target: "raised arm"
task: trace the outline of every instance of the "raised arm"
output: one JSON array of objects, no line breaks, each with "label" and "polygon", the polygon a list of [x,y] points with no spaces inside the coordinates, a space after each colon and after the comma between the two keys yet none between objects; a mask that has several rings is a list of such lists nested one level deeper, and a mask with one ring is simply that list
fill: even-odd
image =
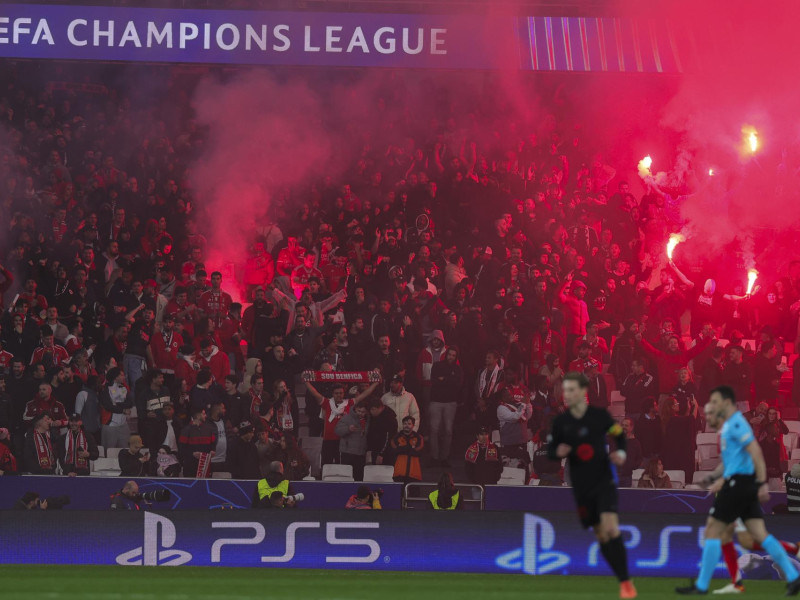
[{"label": "raised arm", "polygon": [[368,387],[354,398],[354,403],[357,404],[369,397],[379,384],[379,381],[375,381]]},{"label": "raised arm", "polygon": [[695,284],[685,276],[671,259],[670,259],[669,264],[683,284],[690,288],[693,288]]},{"label": "raised arm", "polygon": [[311,395],[317,402],[320,405],[322,405],[324,401],[324,397],[322,395],[314,386],[310,381],[306,380],[305,383],[307,389]]}]

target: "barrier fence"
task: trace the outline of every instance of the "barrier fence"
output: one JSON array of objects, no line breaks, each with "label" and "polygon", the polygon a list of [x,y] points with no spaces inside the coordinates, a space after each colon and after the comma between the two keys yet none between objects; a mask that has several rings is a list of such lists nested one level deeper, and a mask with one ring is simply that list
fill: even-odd
[{"label": "barrier fence", "polygon": [[[44,511],[0,512],[0,534],[4,542],[0,563],[17,564],[175,565],[320,568],[415,571],[591,575],[610,574],[592,534],[582,530],[574,513],[549,513],[442,511],[300,511],[286,510],[262,511],[115,512],[99,521],[95,511],[76,511],[68,514]],[[621,526],[633,576],[691,577],[697,573],[705,517],[700,515],[663,515],[629,514]],[[800,538],[800,521],[794,517],[769,517],[769,526],[791,540]],[[750,556],[748,578],[777,578],[771,563]],[[725,576],[724,565],[720,565],[719,577]]]}]

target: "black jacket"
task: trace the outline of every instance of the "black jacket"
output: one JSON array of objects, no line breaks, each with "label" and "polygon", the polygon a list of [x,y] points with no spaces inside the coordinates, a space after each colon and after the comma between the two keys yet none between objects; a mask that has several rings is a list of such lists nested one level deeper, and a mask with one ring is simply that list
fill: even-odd
[{"label": "black jacket", "polygon": [[367,450],[383,457],[387,458],[386,453],[389,448],[389,443],[398,431],[397,421],[397,417],[394,411],[390,407],[385,407],[381,414],[376,417],[370,416],[367,431]]},{"label": "black jacket", "polygon": [[143,476],[147,474],[148,467],[146,462],[141,462],[139,459],[142,455],[133,455],[128,448],[120,450],[118,457],[119,466],[121,471],[120,476],[131,477]]},{"label": "black jacket", "polygon": [[254,441],[246,442],[239,436],[234,436],[228,440],[227,456],[227,460],[231,474],[234,479],[258,479],[260,476],[260,469],[258,452]]},{"label": "black jacket", "polygon": [[460,397],[464,380],[463,369],[458,363],[450,364],[445,360],[435,362],[432,367],[431,376],[431,401],[439,403],[452,403],[458,401]]}]

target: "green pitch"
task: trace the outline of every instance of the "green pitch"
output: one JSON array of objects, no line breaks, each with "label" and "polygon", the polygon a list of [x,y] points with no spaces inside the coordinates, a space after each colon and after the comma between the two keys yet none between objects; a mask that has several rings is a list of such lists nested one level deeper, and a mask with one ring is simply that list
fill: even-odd
[{"label": "green pitch", "polygon": [[[28,566],[0,565],[0,598],[34,600],[206,600],[215,599],[248,600],[403,600],[479,600],[581,599],[610,599],[619,597],[616,581],[609,577],[581,577],[420,573],[391,572],[329,571],[265,568],[261,569],[245,568],[73,566]],[[672,589],[686,581],[658,578],[641,578],[635,581],[641,599],[677,599]],[[747,599],[775,598],[783,595],[784,587],[780,582],[749,582],[746,594]],[[724,580],[714,580],[712,590],[725,584]]]}]

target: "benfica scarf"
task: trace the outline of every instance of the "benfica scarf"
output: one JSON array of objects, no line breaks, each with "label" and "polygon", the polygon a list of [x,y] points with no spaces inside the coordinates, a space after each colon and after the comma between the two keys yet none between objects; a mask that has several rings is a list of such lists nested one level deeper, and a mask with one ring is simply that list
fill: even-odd
[{"label": "benfica scarf", "polygon": [[303,381],[323,382],[360,383],[372,383],[376,381],[380,381],[380,373],[377,371],[305,371],[303,374]]},{"label": "benfica scarf", "polygon": [[71,430],[66,437],[66,453],[65,462],[69,465],[73,465],[79,469],[83,469],[88,468],[88,458],[83,458],[78,456],[78,450],[88,451],[88,443],[83,429],[80,429],[75,436]]},{"label": "benfica scarf", "polygon": [[38,462],[41,469],[46,470],[55,469],[55,464],[51,441],[50,432],[41,433],[34,430],[34,443]]},{"label": "benfica scarf", "polygon": [[260,408],[263,401],[262,397],[255,394],[251,388],[249,392],[251,397],[250,414],[252,418],[256,418],[260,417]]},{"label": "benfica scarf", "polygon": [[196,476],[196,478],[208,478],[210,474],[211,466],[211,458],[210,453],[202,453],[198,461]]},{"label": "benfica scarf", "polygon": [[499,378],[500,369],[499,365],[496,365],[490,375],[486,368],[481,371],[479,379],[479,393],[481,398],[487,399],[496,391],[498,376]]},{"label": "benfica scarf", "polygon": [[[469,447],[465,456],[465,461],[475,464],[480,454],[481,445],[476,441]],[[486,449],[485,460],[495,462],[499,460],[498,449],[494,444],[490,443],[485,447]]]}]

